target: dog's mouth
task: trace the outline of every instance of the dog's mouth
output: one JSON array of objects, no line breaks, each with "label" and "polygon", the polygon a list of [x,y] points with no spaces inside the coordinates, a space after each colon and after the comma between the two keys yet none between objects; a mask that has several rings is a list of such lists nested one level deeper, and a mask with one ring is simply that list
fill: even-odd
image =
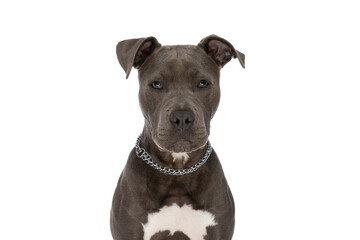
[{"label": "dog's mouth", "polygon": [[192,141],[182,138],[179,139],[173,142],[170,141],[166,142],[162,142],[160,143],[156,141],[155,142],[159,149],[165,152],[180,153],[190,153],[197,150],[202,148],[206,146],[207,141],[206,141],[203,143],[196,143]]},{"label": "dog's mouth", "polygon": [[177,153],[190,153],[205,147],[208,139],[209,133],[208,129],[204,126],[195,126],[191,128],[180,131],[172,127],[160,127],[151,132],[152,138],[159,149],[164,152]]}]

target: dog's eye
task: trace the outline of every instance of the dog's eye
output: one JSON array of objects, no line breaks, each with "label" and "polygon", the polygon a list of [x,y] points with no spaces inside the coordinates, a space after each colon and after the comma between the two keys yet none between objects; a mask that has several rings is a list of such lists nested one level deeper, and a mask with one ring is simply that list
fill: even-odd
[{"label": "dog's eye", "polygon": [[154,89],[163,89],[163,88],[162,84],[158,81],[154,81],[151,85]]},{"label": "dog's eye", "polygon": [[198,83],[197,87],[200,88],[204,88],[208,86],[209,84],[206,80],[202,80]]}]

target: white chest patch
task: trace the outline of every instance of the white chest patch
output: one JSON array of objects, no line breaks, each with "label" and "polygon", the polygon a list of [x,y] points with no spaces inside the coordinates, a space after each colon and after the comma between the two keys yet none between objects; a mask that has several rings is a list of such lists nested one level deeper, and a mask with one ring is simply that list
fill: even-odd
[{"label": "white chest patch", "polygon": [[189,156],[186,152],[182,152],[176,153],[174,152],[171,154],[173,158],[173,162],[181,160],[184,162],[182,163],[186,163],[188,161],[189,157]]},{"label": "white chest patch", "polygon": [[181,207],[175,204],[169,206],[165,206],[161,208],[158,212],[148,214],[148,222],[145,224],[143,224],[144,236],[144,240],[149,240],[155,234],[161,231],[169,231],[172,236],[175,232],[180,231],[186,235],[192,240],[203,240],[207,234],[206,227],[213,226],[217,225],[214,215],[209,212],[202,210],[194,210],[191,205],[184,205]]}]

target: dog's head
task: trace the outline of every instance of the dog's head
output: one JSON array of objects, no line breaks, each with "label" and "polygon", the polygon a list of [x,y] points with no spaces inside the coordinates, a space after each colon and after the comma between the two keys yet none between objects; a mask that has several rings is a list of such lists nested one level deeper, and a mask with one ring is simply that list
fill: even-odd
[{"label": "dog's head", "polygon": [[220,69],[233,58],[238,58],[240,64],[244,67],[245,56],[234,48],[227,40],[214,35],[205,38],[197,45],[161,46],[155,37],[132,39],[119,42],[116,49],[118,59],[128,77],[133,66],[139,70],[139,79],[140,87],[139,96],[140,104],[145,120],[145,126],[150,132],[154,141],[160,150],[171,152],[192,152],[205,146],[210,132],[210,121],[216,112],[220,98],[220,90],[219,83]]}]

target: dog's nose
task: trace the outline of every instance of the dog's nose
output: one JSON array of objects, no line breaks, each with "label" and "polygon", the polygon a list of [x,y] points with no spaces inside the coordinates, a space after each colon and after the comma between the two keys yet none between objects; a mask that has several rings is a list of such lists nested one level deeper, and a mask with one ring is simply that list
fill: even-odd
[{"label": "dog's nose", "polygon": [[194,113],[190,110],[174,110],[170,115],[169,119],[173,126],[177,129],[182,131],[189,128],[193,123],[195,119]]}]

